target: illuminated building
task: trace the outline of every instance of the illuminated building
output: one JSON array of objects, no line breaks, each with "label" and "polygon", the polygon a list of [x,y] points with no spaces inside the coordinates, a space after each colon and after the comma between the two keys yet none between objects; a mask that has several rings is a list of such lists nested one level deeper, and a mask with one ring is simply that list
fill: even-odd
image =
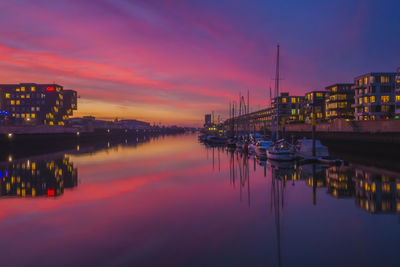
[{"label": "illuminated building", "polygon": [[396,75],[395,84],[396,89],[395,90],[396,94],[395,95],[395,103],[396,101],[395,107],[396,119],[399,119],[400,113],[400,69],[399,67]]},{"label": "illuminated building", "polygon": [[23,83],[19,84],[0,84],[0,109],[3,112],[7,112],[7,118],[5,118],[8,124],[15,125],[38,125],[42,124],[51,125],[65,125],[68,121],[68,117],[73,114],[73,110],[77,110],[77,93],[73,90],[64,90],[62,86],[55,84],[44,84]]},{"label": "illuminated building", "polygon": [[274,117],[276,117],[278,105],[279,107],[279,117],[281,118],[285,118],[286,121],[290,123],[291,122],[303,122],[304,120],[304,113],[303,109],[304,105],[304,97],[302,96],[289,96],[289,93],[281,93],[281,95],[280,96],[273,99],[272,102]]},{"label": "illuminated building", "polygon": [[354,103],[354,92],[352,89],[353,84],[345,83],[340,84],[334,84],[329,86],[325,88],[326,92],[325,107],[325,115],[326,119],[331,120],[340,118],[349,119],[354,119],[354,109],[352,106]]},{"label": "illuminated building", "polygon": [[72,188],[77,186],[77,171],[73,166],[68,157],[62,157],[54,160],[34,160],[18,161],[10,163],[6,166],[0,167],[0,197],[4,196],[25,197],[35,197],[42,196],[55,197],[63,194],[65,188]]},{"label": "illuminated building", "polygon": [[325,118],[325,91],[312,91],[305,94],[304,112],[305,120],[312,120],[313,112],[313,110],[316,116],[316,120],[324,120]]},{"label": "illuminated building", "polygon": [[353,89],[355,93],[355,102],[354,106],[355,110],[355,120],[376,120],[393,118],[395,114],[395,83],[396,73],[388,73],[370,73],[356,77],[354,80],[354,85]]}]

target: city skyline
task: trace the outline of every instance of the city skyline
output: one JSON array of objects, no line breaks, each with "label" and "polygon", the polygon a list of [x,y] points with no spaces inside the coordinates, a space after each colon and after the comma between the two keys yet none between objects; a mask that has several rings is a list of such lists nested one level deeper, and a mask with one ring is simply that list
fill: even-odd
[{"label": "city skyline", "polygon": [[237,100],[239,92],[250,90],[250,102],[254,109],[266,107],[269,94],[268,88],[273,86],[275,51],[276,42],[281,44],[282,73],[281,90],[293,94],[303,94],[307,91],[322,90],[330,84],[352,82],[354,77],[371,72],[393,72],[400,64],[400,58],[397,49],[400,38],[396,33],[400,19],[396,13],[400,5],[397,1],[386,1],[385,5],[371,1],[304,2],[266,3],[262,1],[230,1],[215,3],[211,1],[194,2],[164,1],[116,1],[78,2],[60,1],[3,1],[0,5],[2,11],[0,43],[0,83],[57,83],[78,91],[80,98],[76,116],[94,115],[99,118],[131,118],[166,124],[201,126],[204,114],[213,111],[227,117],[229,101]]}]

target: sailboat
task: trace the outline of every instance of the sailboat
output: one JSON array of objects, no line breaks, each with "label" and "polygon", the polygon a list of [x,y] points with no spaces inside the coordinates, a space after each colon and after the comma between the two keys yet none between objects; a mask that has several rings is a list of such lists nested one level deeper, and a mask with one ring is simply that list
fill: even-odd
[{"label": "sailboat", "polygon": [[[276,131],[276,136],[275,136],[277,141],[271,146],[267,148],[267,158],[272,160],[283,161],[289,161],[294,160],[296,156],[295,153],[295,147],[283,139],[279,140],[279,103],[277,102],[276,105],[277,109],[276,118],[276,123],[275,127]],[[279,51],[280,47],[278,43],[277,47],[277,51],[276,72],[275,84],[276,96],[276,101],[278,102],[279,93]]]}]

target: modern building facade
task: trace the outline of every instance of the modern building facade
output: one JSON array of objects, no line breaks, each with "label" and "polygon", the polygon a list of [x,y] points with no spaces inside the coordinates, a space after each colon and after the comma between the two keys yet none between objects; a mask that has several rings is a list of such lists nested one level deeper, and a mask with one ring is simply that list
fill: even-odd
[{"label": "modern building facade", "polygon": [[306,93],[305,97],[304,108],[304,116],[306,121],[311,120],[312,120],[313,115],[315,112],[316,120],[320,121],[325,119],[325,91],[312,91],[307,93]]},{"label": "modern building facade", "polygon": [[69,116],[73,115],[73,110],[77,110],[77,92],[73,90],[64,90],[62,86],[55,84],[19,83],[21,84],[0,84],[0,109],[3,114],[8,114],[2,117],[2,123],[6,123],[10,125],[39,125],[43,124],[48,125],[66,125]]},{"label": "modern building facade", "polygon": [[303,110],[304,104],[304,96],[291,96],[286,92],[279,95],[281,96],[275,97],[272,101],[272,105],[275,119],[279,106],[279,117],[285,119],[288,123],[295,122],[304,122],[304,114]]},{"label": "modern building facade", "polygon": [[354,104],[354,92],[352,88],[354,84],[348,83],[337,83],[339,84],[334,84],[326,87],[325,90],[326,91],[325,98],[325,119],[331,120],[340,118],[349,119],[354,119],[354,107],[351,106]]},{"label": "modern building facade", "polygon": [[395,108],[396,118],[398,119],[400,116],[400,66],[397,70],[397,72],[395,80],[395,88],[396,86],[395,93],[395,103],[396,101]]},{"label": "modern building facade", "polygon": [[370,73],[359,76],[354,79],[354,85],[353,89],[355,93],[355,102],[354,106],[355,110],[355,120],[370,120],[389,119],[395,117],[395,100],[396,72],[386,72],[384,73]]}]

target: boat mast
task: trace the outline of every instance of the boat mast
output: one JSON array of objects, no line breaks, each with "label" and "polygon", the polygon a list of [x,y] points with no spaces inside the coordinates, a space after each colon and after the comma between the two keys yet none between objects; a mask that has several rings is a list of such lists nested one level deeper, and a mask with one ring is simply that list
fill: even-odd
[{"label": "boat mast", "polygon": [[[273,117],[272,110],[273,112],[272,99],[272,93],[271,84],[269,88],[270,98],[270,102],[271,118],[271,138],[273,137],[274,133],[274,126]],[[266,134],[265,127],[264,128],[264,137]],[[267,125],[263,125],[265,126]]]},{"label": "boat mast", "polygon": [[275,103],[277,107],[276,124],[276,140],[280,139],[279,138],[279,104],[280,104],[278,99],[279,95],[279,54],[280,46],[278,43],[277,47],[277,51],[276,68],[275,86],[276,94],[276,98]]},{"label": "boat mast", "polygon": [[[242,112],[242,104],[241,97],[242,99],[241,94],[239,91],[239,115],[238,126],[240,121],[240,126],[242,123],[242,116],[241,118]],[[238,133],[239,131],[239,126],[238,128]]]},{"label": "boat mast", "polygon": [[249,138],[250,134],[250,130],[251,132],[250,125],[250,116],[249,118],[250,111],[249,106],[250,108],[249,103],[249,90],[248,88],[247,97],[247,127],[248,132],[247,134]]}]

